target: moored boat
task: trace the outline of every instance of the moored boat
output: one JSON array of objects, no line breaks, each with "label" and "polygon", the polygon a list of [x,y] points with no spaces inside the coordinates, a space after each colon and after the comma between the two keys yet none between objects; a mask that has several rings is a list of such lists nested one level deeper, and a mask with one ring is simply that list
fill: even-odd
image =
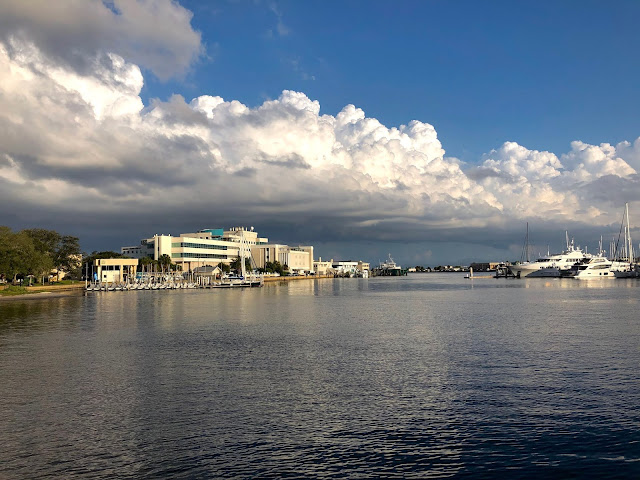
[{"label": "moored boat", "polygon": [[[592,257],[580,248],[575,246],[573,239],[569,242],[568,233],[566,233],[566,250],[557,254],[547,255],[539,258],[535,261],[526,261],[507,266],[511,274],[518,277],[560,277],[573,266],[586,260]],[[528,249],[528,233],[527,236],[527,244],[526,248]]]}]

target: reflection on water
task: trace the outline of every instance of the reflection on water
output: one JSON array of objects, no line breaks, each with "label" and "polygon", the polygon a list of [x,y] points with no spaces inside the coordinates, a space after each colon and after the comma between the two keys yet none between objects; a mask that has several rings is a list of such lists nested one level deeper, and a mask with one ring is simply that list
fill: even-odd
[{"label": "reflection on water", "polygon": [[611,281],[468,279],[452,274],[425,274],[399,278],[303,280],[259,289],[238,290],[98,293],[89,296],[0,303],[0,477],[131,477],[284,478],[288,477],[369,478],[422,478],[458,475],[476,478],[517,477],[638,477],[640,465],[640,390],[636,369],[640,362],[639,281]]}]

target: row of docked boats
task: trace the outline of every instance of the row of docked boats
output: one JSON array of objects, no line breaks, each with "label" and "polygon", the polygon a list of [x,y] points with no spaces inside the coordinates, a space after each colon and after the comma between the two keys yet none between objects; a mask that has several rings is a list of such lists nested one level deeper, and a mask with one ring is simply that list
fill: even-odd
[{"label": "row of docked boats", "polygon": [[[630,231],[628,208],[627,203],[623,217],[620,237],[611,250],[614,251],[612,259],[607,258],[602,247],[602,240],[601,238],[599,251],[596,255],[590,254],[575,246],[573,240],[569,243],[568,233],[566,236],[567,246],[566,250],[558,254],[543,256],[534,261],[524,261],[508,266],[510,274],[517,277],[560,277],[581,279],[598,278],[640,278],[640,264],[635,262],[635,256]],[[525,242],[525,247],[528,253],[528,226]]]},{"label": "row of docked boats", "polygon": [[201,287],[197,283],[189,282],[171,282],[167,283],[163,282],[153,283],[154,282],[137,283],[113,282],[115,283],[103,282],[96,282],[87,284],[86,291],[119,291],[142,290],[162,290],[185,289],[192,289]]},{"label": "row of docked boats", "polygon": [[511,275],[522,278],[548,277],[583,278],[627,278],[640,277],[640,265],[628,259],[609,260],[603,251],[595,255],[586,253],[581,249],[571,245],[567,250],[558,254],[544,256],[532,262],[521,262],[507,267]]}]

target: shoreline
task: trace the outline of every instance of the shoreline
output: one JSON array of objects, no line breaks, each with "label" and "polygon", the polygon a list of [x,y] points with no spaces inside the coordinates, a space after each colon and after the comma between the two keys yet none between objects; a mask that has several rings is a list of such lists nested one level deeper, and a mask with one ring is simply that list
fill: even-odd
[{"label": "shoreline", "polygon": [[0,302],[7,301],[29,299],[37,299],[62,297],[77,296],[84,293],[84,285],[81,281],[76,284],[66,285],[56,285],[44,286],[24,287],[29,290],[27,293],[14,295],[0,295]]},{"label": "shoreline", "polygon": [[[7,301],[44,299],[77,296],[85,294],[84,287],[84,283],[79,281],[77,284],[65,285],[38,286],[26,287],[29,291],[23,294],[11,295],[5,296],[0,294],[0,302]],[[264,283],[275,284],[279,282],[284,283],[301,280],[334,279],[334,275],[315,275],[313,276],[296,276],[274,277],[264,277]]]}]

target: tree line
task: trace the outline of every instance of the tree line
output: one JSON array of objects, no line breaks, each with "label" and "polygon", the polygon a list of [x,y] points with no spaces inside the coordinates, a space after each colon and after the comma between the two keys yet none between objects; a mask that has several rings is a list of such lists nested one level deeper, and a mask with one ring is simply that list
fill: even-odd
[{"label": "tree line", "polygon": [[70,235],[63,235],[55,231],[37,228],[25,229],[15,232],[6,226],[0,226],[0,278],[15,282],[19,278],[32,276],[38,279],[49,275],[54,270],[68,274],[79,274],[81,263],[81,252],[78,238]]}]

